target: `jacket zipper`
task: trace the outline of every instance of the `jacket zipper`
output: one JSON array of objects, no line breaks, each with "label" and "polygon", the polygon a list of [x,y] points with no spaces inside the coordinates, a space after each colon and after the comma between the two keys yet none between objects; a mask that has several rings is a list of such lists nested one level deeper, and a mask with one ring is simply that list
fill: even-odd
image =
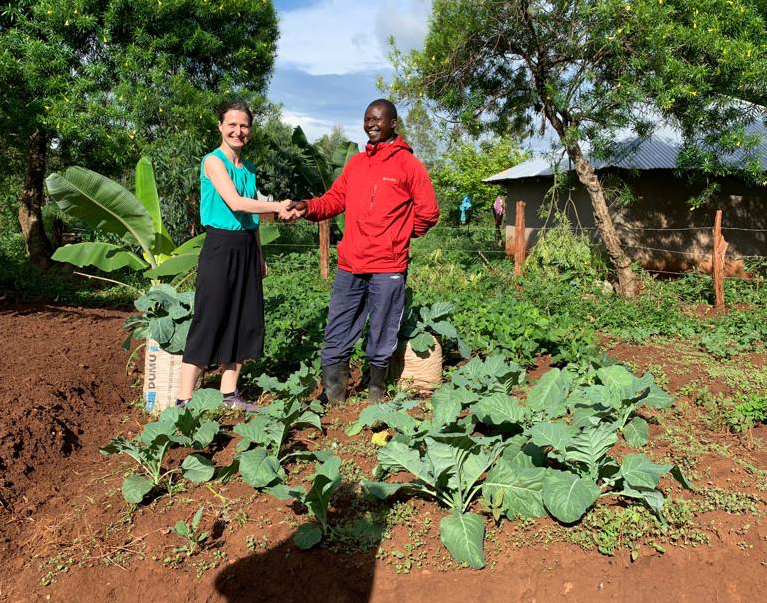
[{"label": "jacket zipper", "polygon": [[377,189],[377,184],[374,185],[374,186],[371,194],[369,207],[369,211],[372,211],[374,200]]}]

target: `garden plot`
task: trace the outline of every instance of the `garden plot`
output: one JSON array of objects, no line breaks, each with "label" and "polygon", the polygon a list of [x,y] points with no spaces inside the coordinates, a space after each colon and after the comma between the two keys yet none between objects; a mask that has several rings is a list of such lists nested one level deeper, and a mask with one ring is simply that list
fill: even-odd
[{"label": "garden plot", "polygon": [[[168,487],[144,491],[142,504],[126,503],[126,477],[147,475],[130,456],[97,451],[115,437],[143,445],[154,428],[130,400],[139,396],[123,376],[128,354],[117,352],[122,334],[122,313],[73,309],[6,307],[0,316],[3,330],[12,329],[23,352],[3,358],[3,375],[25,371],[26,378],[3,381],[3,440],[9,450],[37,451],[24,456],[4,455],[3,566],[0,593],[9,600],[198,600],[221,601],[264,600],[338,601],[457,600],[481,591],[488,600],[637,600],[674,594],[704,601],[716,590],[721,600],[756,599],[767,551],[763,513],[767,476],[763,426],[752,427],[743,436],[725,427],[701,398],[703,387],[733,400],[759,386],[765,358],[759,353],[703,363],[698,352],[622,345],[610,354],[629,368],[609,363],[579,372],[535,365],[526,371],[507,360],[473,361],[452,372],[449,382],[431,398],[396,398],[380,409],[353,399],[341,408],[312,410],[308,372],[289,382],[264,382],[263,412],[248,419],[218,411],[211,396],[194,421],[176,426],[161,465]],[[591,402],[613,379],[627,394],[617,405],[589,414],[566,408],[573,393]],[[603,439],[583,450],[572,423],[589,420]],[[483,540],[451,539],[450,532],[468,516]],[[553,474],[587,496],[558,499],[559,488],[545,489]],[[632,504],[631,489],[642,489],[644,497],[662,501],[663,522],[651,504]],[[41,411],[60,420],[60,430],[37,428]],[[692,482],[692,492],[665,472],[678,471]],[[216,473],[230,468],[230,479],[207,479],[212,464]],[[467,465],[477,468],[464,483],[448,476],[467,475]],[[460,466],[439,477],[441,462]],[[60,366],[50,365],[59,345],[63,353]],[[731,376],[747,366],[751,381]],[[498,451],[494,448],[510,440],[519,445]]]}]

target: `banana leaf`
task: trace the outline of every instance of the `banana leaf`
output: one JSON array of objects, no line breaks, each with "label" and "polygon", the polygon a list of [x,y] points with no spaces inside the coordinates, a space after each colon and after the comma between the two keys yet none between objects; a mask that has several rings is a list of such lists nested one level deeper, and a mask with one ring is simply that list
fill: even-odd
[{"label": "banana leaf", "polygon": [[65,214],[82,220],[93,228],[113,233],[123,237],[128,236],[137,242],[145,251],[153,248],[155,240],[154,224],[150,215],[135,195],[114,181],[95,172],[79,167],[71,167],[62,174],[53,173],[46,180],[47,191]]}]

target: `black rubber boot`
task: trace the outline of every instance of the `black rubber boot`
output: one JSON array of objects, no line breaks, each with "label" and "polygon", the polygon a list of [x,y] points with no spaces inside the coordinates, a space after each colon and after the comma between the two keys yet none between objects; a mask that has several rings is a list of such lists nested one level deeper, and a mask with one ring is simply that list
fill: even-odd
[{"label": "black rubber boot", "polygon": [[370,377],[368,387],[368,402],[371,404],[376,404],[382,402],[386,389],[386,380],[388,369],[388,367],[381,367],[370,365]]},{"label": "black rubber boot", "polygon": [[324,391],[328,404],[332,405],[344,403],[346,397],[346,393],[349,376],[349,363],[347,361],[328,365],[322,366],[322,378]]}]

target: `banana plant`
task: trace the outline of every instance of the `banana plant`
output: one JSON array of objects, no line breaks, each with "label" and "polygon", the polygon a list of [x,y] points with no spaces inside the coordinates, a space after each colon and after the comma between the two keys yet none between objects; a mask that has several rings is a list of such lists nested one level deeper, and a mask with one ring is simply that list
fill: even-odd
[{"label": "banana plant", "polygon": [[[331,156],[327,157],[316,145],[309,143],[302,129],[298,125],[294,130],[292,137],[292,143],[300,150],[300,159],[297,163],[298,170],[311,194],[319,196],[328,191],[336,178],[340,175],[349,159],[360,151],[357,143],[350,141],[342,141],[334,149]],[[344,227],[344,218],[342,213],[333,220],[343,233]]]},{"label": "banana plant", "polygon": [[[142,157],[136,167],[135,194],[105,176],[81,167],[70,167],[63,174],[53,173],[46,180],[47,191],[65,214],[81,220],[95,229],[118,235],[122,240],[121,244],[102,242],[86,242],[66,245],[56,250],[52,259],[80,267],[93,266],[105,272],[126,268],[141,272],[154,284],[184,275],[196,266],[205,235],[201,234],[179,245],[175,245],[162,222],[158,192],[151,161],[148,157]],[[261,234],[262,242],[269,242],[278,236],[273,225],[264,225]]]}]

